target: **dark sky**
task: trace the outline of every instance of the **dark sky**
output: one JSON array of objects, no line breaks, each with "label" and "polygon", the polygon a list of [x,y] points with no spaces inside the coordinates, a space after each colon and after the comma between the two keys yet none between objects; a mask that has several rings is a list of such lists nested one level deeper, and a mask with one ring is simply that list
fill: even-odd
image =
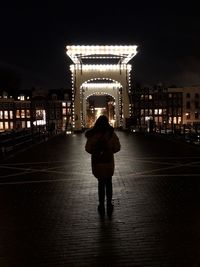
[{"label": "dark sky", "polygon": [[21,76],[23,88],[39,87],[48,88],[69,88],[69,60],[66,55],[65,47],[72,44],[77,45],[82,44],[86,45],[105,44],[109,45],[128,44],[138,45],[139,52],[132,61],[135,80],[142,84],[156,84],[161,82],[167,85],[187,86],[196,84],[200,84],[200,17],[197,2],[188,1],[184,3],[180,1],[179,5],[174,1],[161,1],[157,2],[151,1],[89,1],[60,1],[33,1],[5,1],[0,7],[0,67],[7,67],[16,70]]}]

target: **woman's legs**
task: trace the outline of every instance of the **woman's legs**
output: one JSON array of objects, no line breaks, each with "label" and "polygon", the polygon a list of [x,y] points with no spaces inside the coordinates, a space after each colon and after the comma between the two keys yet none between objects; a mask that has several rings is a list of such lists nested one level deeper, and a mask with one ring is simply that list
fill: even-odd
[{"label": "woman's legs", "polygon": [[109,178],[106,178],[105,184],[106,190],[107,204],[107,206],[112,204],[112,197],[113,193],[112,182],[112,177],[107,177]]},{"label": "woman's legs", "polygon": [[99,205],[98,209],[100,212],[104,212],[105,196],[106,195],[107,206],[108,212],[112,212],[113,207],[112,202],[113,189],[112,186],[112,177],[108,177],[104,178],[98,179],[98,189]]},{"label": "woman's legs", "polygon": [[99,201],[99,205],[104,206],[105,198],[105,180],[103,179],[98,179],[98,193]]}]

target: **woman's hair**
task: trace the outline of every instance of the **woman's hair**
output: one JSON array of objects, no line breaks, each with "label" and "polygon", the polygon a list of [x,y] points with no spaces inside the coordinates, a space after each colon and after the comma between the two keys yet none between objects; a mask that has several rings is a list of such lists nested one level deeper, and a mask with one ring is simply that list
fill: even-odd
[{"label": "woman's hair", "polygon": [[103,115],[100,115],[96,121],[93,128],[96,132],[96,130],[99,131],[103,131],[109,129],[111,129],[112,128],[110,124],[109,123],[107,116]]},{"label": "woman's hair", "polygon": [[114,129],[109,123],[107,116],[103,115],[100,115],[96,121],[92,129],[86,132],[86,137],[87,137],[94,134],[98,132],[103,132],[103,133],[108,131],[111,135],[113,133]]}]

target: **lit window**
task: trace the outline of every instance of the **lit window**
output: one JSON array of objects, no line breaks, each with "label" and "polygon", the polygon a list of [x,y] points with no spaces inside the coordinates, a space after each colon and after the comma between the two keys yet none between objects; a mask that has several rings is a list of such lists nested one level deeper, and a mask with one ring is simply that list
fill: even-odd
[{"label": "lit window", "polygon": [[18,95],[18,100],[23,100],[21,101],[25,100],[25,96],[24,95],[20,95],[19,97]]},{"label": "lit window", "polygon": [[16,110],[16,118],[20,118],[20,110]]},{"label": "lit window", "polygon": [[10,119],[13,119],[13,111],[11,109],[9,113],[10,113]]},{"label": "lit window", "polygon": [[25,110],[21,110],[21,118],[25,118]]},{"label": "lit window", "polygon": [[36,112],[36,121],[33,122],[34,125],[45,125],[46,123],[46,111],[44,110],[37,109]]},{"label": "lit window", "polygon": [[10,125],[10,129],[13,129],[13,122],[11,120]]},{"label": "lit window", "polygon": [[31,126],[31,122],[29,121],[27,121],[27,128],[30,128]]},{"label": "lit window", "polygon": [[4,111],[4,118],[7,119],[8,119],[8,111],[6,111],[8,110]]},{"label": "lit window", "polygon": [[0,130],[3,130],[4,129],[3,122],[0,122]]},{"label": "lit window", "polygon": [[66,115],[66,108],[63,108],[62,110],[62,114],[65,115]]},{"label": "lit window", "polygon": [[9,128],[9,123],[7,122],[5,122],[5,130],[8,130]]},{"label": "lit window", "polygon": [[66,102],[62,102],[62,106],[65,107],[66,107]]},{"label": "lit window", "polygon": [[0,119],[3,119],[3,111],[0,111]]},{"label": "lit window", "polygon": [[26,110],[26,117],[29,118],[30,118],[30,110]]},{"label": "lit window", "polygon": [[21,126],[22,124],[22,128],[26,128],[26,121],[22,121],[21,124],[22,122]]}]

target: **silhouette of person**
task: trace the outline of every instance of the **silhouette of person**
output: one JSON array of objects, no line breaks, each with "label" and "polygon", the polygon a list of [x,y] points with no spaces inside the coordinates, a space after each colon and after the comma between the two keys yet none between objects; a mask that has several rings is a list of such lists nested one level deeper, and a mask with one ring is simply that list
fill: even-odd
[{"label": "silhouette of person", "polygon": [[[86,151],[91,154],[91,159],[92,171],[93,175],[97,178],[98,182],[98,196],[99,200],[98,211],[102,216],[105,212],[105,195],[106,197],[107,209],[107,213],[110,214],[112,213],[114,205],[112,203],[113,188],[112,185],[112,177],[114,173],[114,166],[115,168],[114,159],[114,153],[120,151],[121,145],[118,137],[115,132],[113,127],[109,123],[108,119],[105,115],[101,115],[96,121],[93,127],[86,132],[85,136],[87,139],[85,146]],[[106,145],[107,150],[105,154],[105,158],[102,162],[98,160],[95,156],[95,151],[97,144],[101,140],[102,147]]]}]

